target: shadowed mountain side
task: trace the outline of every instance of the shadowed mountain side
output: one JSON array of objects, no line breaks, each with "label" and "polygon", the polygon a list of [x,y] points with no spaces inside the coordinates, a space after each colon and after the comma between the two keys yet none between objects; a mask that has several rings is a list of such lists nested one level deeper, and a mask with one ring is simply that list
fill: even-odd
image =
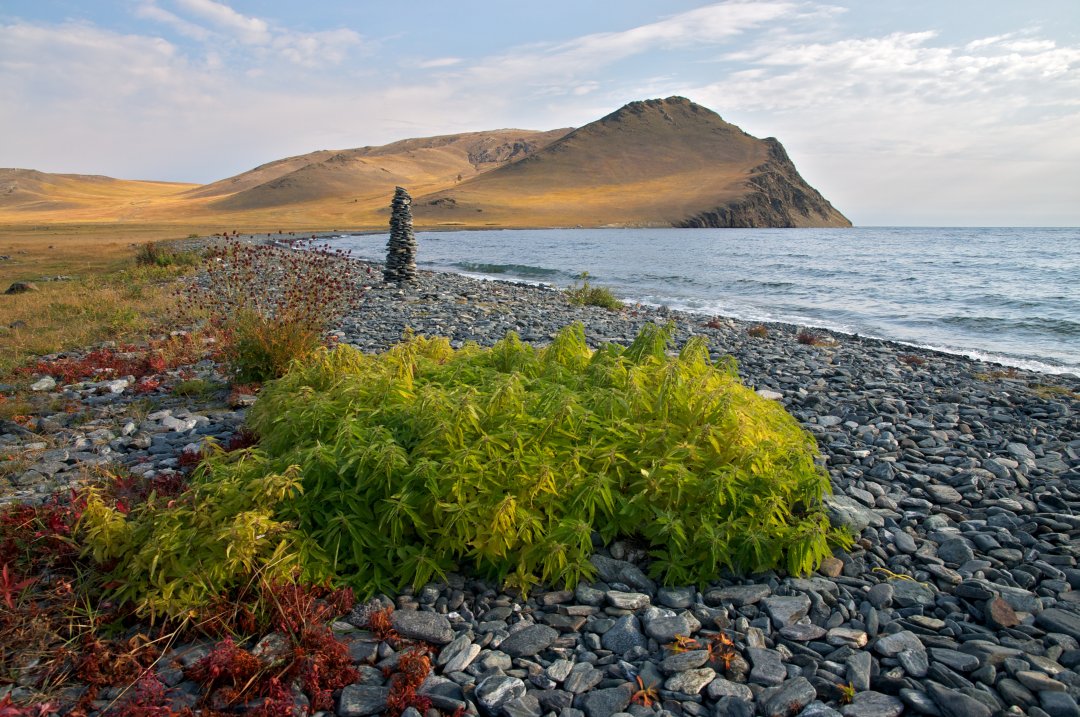
[{"label": "shadowed mountain side", "polygon": [[566,134],[569,130],[534,131],[509,129],[404,140],[387,145],[330,152],[323,151],[264,165],[244,174],[195,191],[192,196],[210,196],[204,190],[236,192],[210,205],[216,209],[229,211],[267,208],[322,200],[333,197],[357,203],[383,202],[399,184],[420,192],[445,187],[528,155]]},{"label": "shadowed mountain side", "polygon": [[522,217],[537,225],[759,226],[850,226],[850,222],[802,180],[777,140],[759,140],[721,119],[719,115],[682,97],[635,102],[571,133],[534,154],[450,188],[417,197],[414,208],[417,224],[521,223]]}]

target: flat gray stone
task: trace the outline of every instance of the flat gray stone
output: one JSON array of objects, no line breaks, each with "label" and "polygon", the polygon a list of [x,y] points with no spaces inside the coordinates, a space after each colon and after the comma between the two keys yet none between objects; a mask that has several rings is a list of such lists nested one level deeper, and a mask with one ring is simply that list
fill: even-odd
[{"label": "flat gray stone", "polygon": [[543,713],[538,698],[533,694],[527,692],[524,696],[511,700],[502,706],[501,712],[504,717],[540,717]]},{"label": "flat gray stone", "polygon": [[684,694],[696,695],[705,687],[715,679],[717,673],[711,668],[703,667],[677,673],[665,681],[664,687],[668,690]]},{"label": "flat gray stone", "polygon": [[532,657],[550,646],[558,637],[558,631],[546,625],[532,625],[510,635],[499,644],[499,650],[515,658]]},{"label": "flat gray stone", "polygon": [[983,703],[956,690],[945,687],[935,682],[926,681],[927,691],[945,717],[991,717],[993,711]]},{"label": "flat gray stone", "polygon": [[677,609],[685,609],[690,607],[693,603],[695,595],[695,590],[691,587],[659,587],[657,595],[657,599],[659,603],[667,607]]},{"label": "flat gray stone", "polygon": [[551,663],[545,670],[545,675],[556,682],[563,682],[573,669],[576,663],[567,659],[558,659]]},{"label": "flat gray stone", "polygon": [[365,717],[383,712],[386,708],[390,691],[388,687],[365,685],[348,685],[343,690],[339,702],[337,713],[340,717]]},{"label": "flat gray stone", "polygon": [[749,682],[770,686],[780,685],[787,677],[787,671],[782,663],[780,653],[774,650],[762,648],[748,648],[747,652],[753,665],[749,677]]},{"label": "flat gray stone", "polygon": [[691,625],[685,614],[672,617],[662,617],[647,621],[645,625],[645,633],[661,644],[671,643],[678,635],[689,636],[695,631],[697,624]]},{"label": "flat gray stone", "polygon": [[754,604],[767,597],[771,594],[770,586],[763,584],[753,584],[711,589],[704,594],[705,604],[712,605],[730,604],[737,608],[747,605]]},{"label": "flat gray stone", "polygon": [[478,705],[489,715],[497,715],[504,705],[513,700],[523,697],[526,693],[526,685],[521,679],[505,675],[491,675],[477,685],[474,692],[474,696]]},{"label": "flat gray stone", "polygon": [[916,678],[921,678],[926,676],[930,665],[928,655],[925,649],[904,649],[896,655],[896,657],[907,674]]},{"label": "flat gray stone", "polygon": [[906,649],[925,651],[925,647],[915,634],[910,631],[904,630],[899,632],[879,637],[873,646],[874,651],[883,656],[888,657],[893,657]]},{"label": "flat gray stone", "polygon": [[573,667],[569,672],[563,683],[563,688],[567,691],[574,694],[579,694],[588,691],[597,685],[603,678],[603,673],[592,666],[590,663],[575,663]]},{"label": "flat gray stone", "polygon": [[708,684],[706,688],[706,695],[713,700],[719,700],[728,696],[747,701],[752,701],[754,696],[752,691],[747,685],[730,681],[722,677],[716,677],[713,681]]},{"label": "flat gray stone", "polygon": [[822,500],[830,521],[835,528],[849,528],[857,537],[868,526],[878,527],[884,526],[884,518],[852,498],[840,495],[827,495]]},{"label": "flat gray stone", "polygon": [[1074,697],[1068,693],[1064,692],[1044,692],[1039,694],[1039,703],[1041,708],[1051,717],[1080,717],[1080,707]]},{"label": "flat gray stone", "polygon": [[634,690],[629,682],[621,686],[591,691],[578,697],[574,704],[585,713],[586,717],[610,717],[617,712],[625,710],[629,705]]},{"label": "flat gray stone", "polygon": [[611,605],[619,609],[635,611],[650,605],[651,601],[649,595],[642,593],[633,593],[614,590],[610,590],[604,595]]},{"label": "flat gray stone", "polygon": [[671,654],[664,658],[660,665],[660,669],[664,672],[669,674],[681,672],[701,667],[705,665],[708,660],[708,652],[705,650],[691,650],[684,652]]},{"label": "flat gray stone", "polygon": [[950,505],[958,503],[964,498],[956,489],[946,485],[932,484],[927,484],[923,488],[929,496],[931,501],[940,505]]},{"label": "flat gray stone", "polygon": [[800,676],[785,682],[761,704],[761,709],[765,717],[787,717],[798,714],[802,709],[816,698],[816,691],[812,684],[804,677]]},{"label": "flat gray stone", "polygon": [[935,601],[935,590],[921,583],[909,580],[895,580],[893,584],[894,593],[893,602],[898,606],[902,608],[919,606],[926,607],[932,606]]},{"label": "flat gray stone", "polygon": [[933,661],[943,664],[956,671],[964,673],[971,672],[977,669],[980,665],[980,661],[976,656],[954,650],[944,648],[930,647],[929,652],[930,656]]},{"label": "flat gray stone", "polygon": [[947,563],[955,565],[961,565],[975,558],[973,549],[967,540],[960,538],[953,538],[944,541],[938,547],[936,552],[938,557]]},{"label": "flat gray stone", "polygon": [[856,692],[850,704],[844,705],[839,712],[845,717],[897,717],[904,712],[904,704],[896,697],[872,691]]},{"label": "flat gray stone", "polygon": [[1066,634],[1080,641],[1080,614],[1056,608],[1049,608],[1037,614],[1035,619],[1037,625],[1048,632]]},{"label": "flat gray stone", "polygon": [[826,639],[827,643],[834,646],[847,646],[859,649],[866,646],[868,639],[868,635],[865,631],[852,628],[842,627],[836,627],[828,631]]},{"label": "flat gray stone", "polygon": [[779,630],[781,636],[787,639],[799,642],[806,642],[819,639],[825,636],[827,631],[822,627],[809,623],[795,623],[784,627]]},{"label": "flat gray stone", "polygon": [[391,621],[393,629],[404,638],[419,640],[438,645],[449,644],[454,638],[454,633],[447,617],[437,613],[425,611],[395,610],[391,615]]},{"label": "flat gray stone", "polygon": [[597,571],[600,578],[606,582],[611,583],[618,582],[654,595],[656,591],[656,583],[649,578],[637,567],[626,561],[617,560],[598,554],[593,554],[589,559]]},{"label": "flat gray stone", "polygon": [[634,647],[641,647],[646,648],[648,644],[648,637],[641,632],[638,619],[633,615],[625,615],[617,620],[613,626],[602,635],[601,640],[602,647],[621,656]]},{"label": "flat gray stone", "polygon": [[848,656],[846,663],[846,677],[849,683],[859,692],[869,690],[871,682],[872,661],[872,657],[870,653],[863,651],[857,651]]},{"label": "flat gray stone", "polygon": [[807,595],[802,594],[795,596],[774,596],[766,598],[762,601],[764,608],[770,616],[775,627],[780,628],[789,625],[806,616],[810,609],[811,601]]}]

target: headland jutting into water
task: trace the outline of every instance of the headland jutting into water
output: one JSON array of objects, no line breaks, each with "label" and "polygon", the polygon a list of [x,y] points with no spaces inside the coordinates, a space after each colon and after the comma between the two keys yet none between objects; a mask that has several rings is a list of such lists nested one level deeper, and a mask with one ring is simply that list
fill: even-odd
[{"label": "headland jutting into water", "polygon": [[[421,271],[413,284],[383,284],[380,265],[358,265],[371,284],[360,312],[344,321],[335,336],[368,352],[396,343],[404,330],[489,345],[514,330],[526,341],[544,345],[565,324],[581,321],[590,342],[630,342],[643,322],[675,322],[678,346],[691,335],[705,335],[714,353],[735,356],[744,382],[785,406],[818,441],[835,493],[827,501],[832,519],[860,536],[853,550],[826,561],[816,575],[799,578],[772,573],[728,578],[699,589],[694,586],[659,587],[645,576],[646,556],[640,546],[619,542],[600,550],[594,558],[600,581],[568,591],[538,589],[526,599],[463,576],[393,597],[398,631],[438,645],[435,673],[423,687],[436,708],[510,717],[610,717],[616,714],[725,715],[895,717],[903,712],[952,717],[1009,714],[1061,717],[1080,715],[1080,444],[1076,377],[1032,373],[881,341],[818,332],[817,344],[799,343],[797,326],[769,324],[751,334],[747,323],[630,305],[619,311],[569,306],[561,292],[539,287]],[[147,476],[173,467],[182,448],[210,436],[225,440],[240,427],[244,411],[202,408],[191,398],[173,398],[139,421],[129,389],[99,386],[66,390],[93,418],[49,417],[53,447],[27,451],[35,437],[13,431],[2,437],[6,449],[36,459],[3,493],[35,500],[79,476],[78,465],[107,457]],[[346,622],[337,623],[363,676],[339,695],[337,715],[370,715],[383,710],[388,692],[380,666],[394,660],[394,650]],[[738,653],[725,670],[714,669],[705,650],[670,653],[662,648],[680,636],[698,637],[719,631],[733,637]],[[658,690],[658,707],[631,702],[638,680]],[[201,646],[189,644],[169,654],[158,669],[172,680],[171,660]],[[215,376],[216,367],[201,365],[196,375]],[[837,685],[855,688],[848,705]]]}]

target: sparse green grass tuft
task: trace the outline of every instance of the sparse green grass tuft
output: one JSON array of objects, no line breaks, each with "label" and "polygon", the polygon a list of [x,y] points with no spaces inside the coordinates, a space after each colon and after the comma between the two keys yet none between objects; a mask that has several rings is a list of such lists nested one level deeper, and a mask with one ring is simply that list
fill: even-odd
[{"label": "sparse green grass tuft", "polygon": [[610,290],[604,287],[598,287],[590,284],[588,278],[588,272],[582,272],[578,278],[581,283],[564,290],[570,304],[577,306],[596,306],[611,310],[617,310],[623,307],[622,302],[618,300]]}]

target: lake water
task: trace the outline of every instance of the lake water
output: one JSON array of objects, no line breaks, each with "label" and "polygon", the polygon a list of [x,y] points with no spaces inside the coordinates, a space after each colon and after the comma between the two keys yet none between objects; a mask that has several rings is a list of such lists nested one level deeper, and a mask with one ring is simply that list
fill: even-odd
[{"label": "lake water", "polygon": [[[484,277],[568,286],[585,270],[595,284],[606,286],[624,300],[755,321],[774,321],[883,338],[1046,372],[1080,372],[1080,228],[859,228],[851,229],[744,230],[736,229],[605,229],[418,232],[418,266]],[[346,236],[334,242],[360,259],[385,260],[386,235]]]}]

